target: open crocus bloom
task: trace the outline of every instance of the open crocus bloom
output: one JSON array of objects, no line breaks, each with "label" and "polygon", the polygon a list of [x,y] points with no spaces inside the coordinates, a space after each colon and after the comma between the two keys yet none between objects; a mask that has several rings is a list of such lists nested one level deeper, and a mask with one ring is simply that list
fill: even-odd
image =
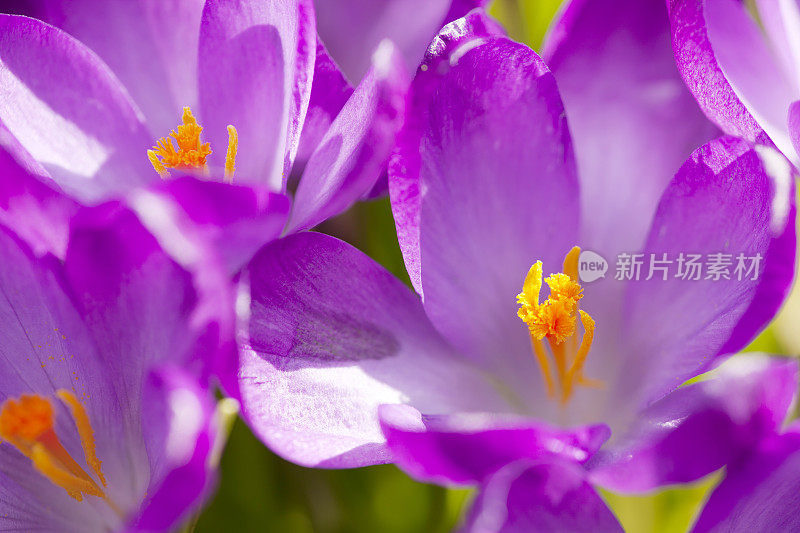
[{"label": "open crocus bloom", "polygon": [[708,117],[727,133],[756,142],[776,145],[795,165],[800,164],[800,39],[800,4],[795,0],[759,0],[749,3],[732,0],[670,0],[670,8],[675,56],[683,78]]},{"label": "open crocus bloom", "polygon": [[[390,171],[390,193],[401,246],[416,295],[367,257],[340,241],[316,233],[290,236],[264,247],[246,268],[240,286],[239,333],[244,414],[262,439],[278,453],[303,465],[343,467],[395,461],[418,478],[444,483],[485,485],[473,518],[476,531],[509,519],[524,531],[560,529],[597,531],[619,527],[590,484],[631,492],[694,479],[718,468],[782,420],[794,393],[796,366],[766,357],[734,361],[706,383],[679,388],[684,381],[709,369],[746,344],[773,315],[791,283],[795,251],[792,167],[776,152],[727,137],[705,144],[679,165],[707,128],[671,63],[665,6],[659,1],[630,0],[623,10],[599,0],[569,4],[548,48],[554,72],[531,50],[506,38],[480,10],[447,26],[433,43],[412,85],[407,118]],[[578,247],[593,251],[613,264],[620,253],[678,260],[680,253],[762,257],[748,276],[710,276],[694,281],[671,274],[617,281],[612,269],[605,278],[586,284],[578,277]],[[555,80],[565,93],[566,112]],[[575,151],[567,119],[574,125]]]},{"label": "open crocus bloom", "polygon": [[[108,2],[39,0],[28,2],[26,11],[53,25],[22,16],[0,15],[0,125],[5,147],[45,182],[55,184],[81,203],[95,204],[110,198],[126,197],[160,240],[168,239],[159,221],[168,218],[183,231],[201,231],[215,238],[224,260],[234,272],[259,247],[282,232],[306,229],[343,210],[369,192],[383,171],[398,128],[407,81],[405,67],[389,41],[376,50],[370,70],[353,91],[317,42],[314,12],[310,0],[235,1],[231,0],[185,1],[112,0]],[[298,178],[291,220],[286,192],[290,174]],[[201,176],[201,180],[174,179],[186,173]]]},{"label": "open crocus bloom", "polygon": [[[218,442],[213,396],[200,362],[220,348],[220,317],[229,306],[227,273],[191,273],[170,259],[132,213],[117,202],[79,210],[73,218],[64,261],[55,259],[43,239],[30,241],[3,226],[0,230],[0,305],[2,348],[0,352],[0,528],[19,531],[92,531],[169,530],[199,506],[213,481]],[[0,153],[0,170],[5,180],[24,184],[27,175],[7,153]],[[25,195],[13,200],[25,209]]]}]

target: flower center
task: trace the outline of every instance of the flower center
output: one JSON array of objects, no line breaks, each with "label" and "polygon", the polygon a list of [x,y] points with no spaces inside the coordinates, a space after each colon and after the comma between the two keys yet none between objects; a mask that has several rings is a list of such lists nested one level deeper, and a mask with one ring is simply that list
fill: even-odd
[{"label": "flower center", "polygon": [[[179,170],[196,170],[207,171],[206,159],[212,152],[210,144],[201,142],[201,133],[203,129],[197,122],[192,113],[189,106],[183,108],[182,125],[177,126],[177,133],[174,129],[167,137],[162,137],[151,150],[147,150],[147,155],[153,167],[162,179],[170,178],[170,174],[167,169],[171,168]],[[234,126],[228,124],[228,144],[225,165],[225,180],[230,183],[233,179],[236,158],[238,147],[238,132]],[[177,145],[177,150],[172,140],[168,137],[172,137]]]},{"label": "flower center", "polygon": [[0,407],[0,439],[7,441],[32,461],[34,468],[53,483],[65,489],[68,495],[81,502],[86,494],[104,499],[119,515],[119,511],[105,494],[106,481],[101,469],[101,463],[96,454],[94,431],[85,408],[71,391],[60,389],[55,394],[69,410],[79,434],[85,458],[85,463],[91,468],[100,484],[76,462],[62,444],[54,429],[55,412],[50,400],[39,395],[22,395],[18,398],[9,398]]},{"label": "flower center", "polygon": [[[543,283],[541,260],[532,265],[525,279],[522,292],[516,296],[519,305],[518,316],[528,327],[533,349],[545,381],[549,398],[554,398],[556,394],[555,380],[551,374],[549,361],[543,340],[547,340],[555,364],[561,404],[567,404],[576,385],[599,387],[601,383],[583,376],[583,367],[592,344],[595,330],[595,322],[589,314],[579,309],[579,302],[583,297],[583,290],[578,281],[578,261],[581,249],[575,246],[565,257],[562,273],[552,274],[544,280],[550,290],[550,296],[540,304],[539,295]],[[577,340],[577,326],[578,316],[584,331],[579,346]]]}]

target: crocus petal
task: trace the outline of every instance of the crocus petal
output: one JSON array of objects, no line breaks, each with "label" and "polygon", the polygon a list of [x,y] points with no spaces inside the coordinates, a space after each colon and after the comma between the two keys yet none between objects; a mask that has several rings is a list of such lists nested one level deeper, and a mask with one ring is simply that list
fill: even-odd
[{"label": "crocus petal", "polygon": [[670,43],[669,21],[664,0],[574,0],[567,3],[550,30],[543,56],[555,76],[567,113],[580,175],[583,228],[580,246],[610,254],[640,249],[660,196],[678,168],[694,149],[716,136],[716,129],[703,115],[678,74]]},{"label": "crocus petal", "polygon": [[397,45],[409,69],[414,70],[422,59],[426,48],[438,30],[445,24],[466,14],[470,9],[486,4],[486,0],[388,0],[380,2],[369,0],[315,0],[315,4],[320,36],[334,59],[351,82],[356,85],[370,67],[370,55],[382,40],[389,39]]},{"label": "crocus petal", "polygon": [[562,533],[599,533],[622,532],[623,528],[595,490],[587,481],[585,471],[571,462],[557,460],[536,462],[523,460],[510,464],[495,474],[481,490],[470,514],[470,519],[463,531],[471,533],[524,533],[534,531],[544,531]]},{"label": "crocus petal", "polygon": [[795,101],[789,106],[788,121],[788,129],[792,144],[797,153],[800,154],[800,101]]},{"label": "crocus petal", "polygon": [[308,111],[302,128],[299,146],[292,170],[293,177],[299,178],[308,159],[317,148],[331,124],[342,109],[353,93],[353,88],[345,78],[322,44],[318,41],[317,46],[312,87]]},{"label": "crocus petal", "polygon": [[593,481],[609,489],[623,492],[646,491],[669,484],[694,481],[720,468],[780,429],[795,400],[798,375],[798,362],[792,359],[771,357],[759,354],[733,357],[716,370],[709,379],[678,389],[647,408],[637,416],[631,427],[591,459]]},{"label": "crocus petal", "polygon": [[535,261],[543,260],[545,273],[560,271],[562,258],[577,243],[579,222],[578,184],[571,143],[562,105],[554,79],[541,59],[530,49],[497,35],[494,23],[478,10],[446,27],[430,47],[427,57],[412,85],[407,119],[400,136],[398,153],[390,167],[390,192],[401,245],[414,286],[423,296],[426,311],[438,330],[460,350],[512,380],[528,365],[534,375],[528,331],[518,319],[514,295],[519,293],[526,274]]},{"label": "crocus petal", "polygon": [[787,108],[800,94],[786,76],[765,38],[762,30],[750,15],[746,6],[737,0],[704,0],[704,11],[708,36],[713,48],[718,65],[742,103],[779,149],[798,165],[800,158],[793,150],[786,126]]},{"label": "crocus petal", "polygon": [[124,88],[100,59],[82,44],[62,31],[35,20],[20,16],[0,15],[0,122],[17,140],[23,148],[41,164],[67,193],[84,202],[96,202],[158,178],[147,161],[146,152],[152,142],[142,123],[140,114]]},{"label": "crocus petal", "polygon": [[209,493],[214,477],[214,467],[210,462],[210,457],[214,450],[217,429],[214,419],[214,410],[209,391],[201,386],[192,376],[175,367],[166,366],[159,368],[151,374],[142,394],[143,402],[142,410],[147,421],[145,436],[152,475],[146,498],[135,517],[130,520],[133,531],[167,531],[179,523],[181,518],[189,515]]},{"label": "crocus petal", "polygon": [[482,408],[509,411],[492,386],[444,343],[427,320],[417,296],[368,257],[343,242],[318,233],[301,233],[279,240],[263,248],[242,274],[238,331],[242,365],[240,373],[244,415],[258,435],[277,453],[302,465],[330,467],[360,466],[390,461],[377,418],[380,404],[407,402],[427,412],[444,413]]},{"label": "crocus petal", "polygon": [[236,182],[259,183],[280,192],[284,189],[299,143],[300,132],[309,103],[316,45],[314,15],[310,0],[278,0],[271,2],[244,2],[237,0],[208,0],[204,8],[200,36],[199,84],[200,120],[211,146],[221,154],[228,141],[227,124],[236,127],[239,134]]},{"label": "crocus petal", "polygon": [[[29,243],[37,255],[44,255],[50,253],[62,259],[66,252],[70,219],[78,210],[78,204],[44,182],[30,174],[9,152],[0,148],[0,195],[0,223],[11,229]],[[0,127],[0,147],[6,142],[14,142],[13,138],[7,137],[7,133]]]},{"label": "crocus petal", "polygon": [[326,219],[343,211],[370,191],[384,170],[401,123],[408,78],[401,58],[392,44],[386,40],[376,52],[373,65],[324,136],[308,162],[295,195],[291,220],[287,231],[297,231],[310,228]]},{"label": "crocus petal", "polygon": [[496,416],[480,414],[436,416],[424,415],[408,405],[383,405],[380,410],[381,424],[394,462],[417,479],[440,484],[475,484],[483,482],[502,467],[519,459],[536,460],[557,455],[568,461],[582,463],[597,451],[611,433],[606,426],[598,425],[563,429],[552,427],[530,419]]},{"label": "crocus petal", "polygon": [[711,494],[692,530],[693,533],[744,531],[768,533],[774,531],[794,531],[800,528],[800,429],[796,425],[785,434],[778,436],[764,443],[751,455],[727,467],[725,477]]},{"label": "crocus petal", "polygon": [[[187,177],[179,177],[131,194],[128,201],[150,232],[154,234],[164,248],[176,255],[179,262],[189,264],[207,260],[214,254],[218,255],[224,269],[233,274],[237,273],[252,257],[261,246],[279,236],[288,218],[290,202],[286,196],[255,185],[246,187]],[[187,238],[194,243],[189,249],[185,246]]]},{"label": "crocus petal", "polygon": [[[714,254],[730,254],[727,278],[716,279],[707,267],[702,268],[701,280],[682,279],[672,274],[665,281],[658,272],[648,281],[642,280],[629,282],[622,337],[627,345],[622,350],[629,355],[620,366],[620,392],[638,389],[645,403],[660,396],[713,365],[716,356],[734,353],[748,343],[773,316],[790,288],[795,265],[795,232],[794,179],[790,164],[771,148],[754,149],[744,141],[724,137],[699,149],[678,172],[662,198],[644,251],[644,257],[660,259],[665,252],[673,262],[682,254],[701,253],[704,266],[714,262]],[[744,267],[752,266],[746,258],[759,256],[758,273],[735,270],[743,253]]]},{"label": "crocus petal", "polygon": [[755,0],[758,12],[759,20],[765,32],[771,43],[770,51],[774,54],[781,65],[782,70],[788,81],[797,92],[795,93],[800,95],[800,32],[800,4],[795,0]]},{"label": "crocus petal", "polygon": [[163,136],[173,128],[183,106],[194,106],[197,102],[197,51],[203,0],[163,0],[156,2],[145,0],[107,0],[101,3],[91,0],[54,1],[50,0],[32,0],[37,17],[64,30],[97,53],[123,83],[144,115],[153,139]]},{"label": "crocus petal", "polygon": [[708,118],[716,123],[725,133],[754,142],[770,143],[769,138],[734,90],[719,63],[709,37],[704,10],[705,4],[704,0],[669,0],[673,47],[678,68],[687,86]]}]

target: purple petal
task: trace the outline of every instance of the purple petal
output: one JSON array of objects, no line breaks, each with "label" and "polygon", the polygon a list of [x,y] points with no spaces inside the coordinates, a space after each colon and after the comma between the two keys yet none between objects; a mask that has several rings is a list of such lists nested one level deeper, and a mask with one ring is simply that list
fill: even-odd
[{"label": "purple petal", "polygon": [[795,0],[782,1],[766,0],[755,0],[760,23],[771,44],[770,50],[776,57],[787,80],[796,91],[800,91],[800,62],[798,62],[800,51],[797,28],[800,23],[800,4]]},{"label": "purple petal", "polygon": [[370,191],[384,170],[401,123],[408,78],[399,56],[391,43],[385,42],[376,52],[373,66],[330,127],[309,159],[296,192],[288,231],[297,231],[310,228],[343,211]]},{"label": "purple petal", "polygon": [[143,402],[142,410],[147,421],[145,435],[151,469],[151,477],[146,497],[137,514],[130,522],[133,531],[166,531],[178,524],[201,504],[202,500],[208,496],[214,480],[214,468],[210,463],[210,457],[214,450],[217,429],[214,420],[214,407],[208,390],[200,386],[192,377],[176,367],[164,367],[151,374],[142,394]]},{"label": "purple petal", "polygon": [[741,102],[778,147],[797,164],[800,160],[791,145],[786,126],[787,108],[800,94],[793,84],[794,80],[788,79],[758,24],[751,16],[746,6],[737,0],[704,0],[706,27],[718,65]]},{"label": "purple petal", "polygon": [[243,2],[239,0],[208,0],[204,8],[200,36],[199,86],[200,120],[211,146],[221,154],[227,143],[227,125],[235,125],[239,134],[236,181],[262,184],[278,191],[283,190],[299,144],[300,132],[309,103],[316,45],[314,16],[310,0],[278,0],[271,2]]},{"label": "purple petal", "polygon": [[800,100],[792,103],[789,108],[788,119],[788,130],[792,144],[796,152],[800,155]]},{"label": "purple petal", "polygon": [[535,531],[567,533],[592,533],[623,532],[622,527],[593,487],[587,482],[585,470],[567,461],[523,461],[510,464],[493,476],[480,492],[471,512],[469,522],[463,531],[473,533],[485,533],[501,531],[505,533],[525,533]]},{"label": "purple petal", "polygon": [[[729,279],[715,279],[704,266],[700,281],[675,277],[676,265],[667,281],[658,273],[649,281],[630,282],[624,313],[627,321],[621,334],[626,343],[623,349],[629,356],[620,366],[622,390],[638,388],[643,402],[657,398],[686,380],[711,367],[716,356],[734,353],[746,345],[772,318],[788,292],[793,278],[795,259],[795,230],[794,181],[791,165],[771,148],[753,149],[743,141],[724,137],[699,149],[679,171],[662,198],[644,251],[645,256],[666,254],[674,261],[682,254],[702,254],[702,264],[713,263],[713,254],[730,254]],[[746,258],[760,256],[757,275],[735,270],[741,253],[745,269],[753,263]],[[639,376],[635,381],[624,376]]]},{"label": "purple petal", "polygon": [[97,202],[159,178],[147,162],[146,151],[153,142],[143,126],[141,117],[125,89],[97,56],[82,44],[63,32],[36,20],[18,16],[0,15],[0,122],[67,193],[85,202]]},{"label": "purple petal", "polygon": [[640,249],[661,194],[679,167],[694,149],[716,136],[716,129],[701,113],[678,73],[670,44],[669,22],[664,0],[582,0],[568,2],[551,29],[543,56],[552,71],[565,104],[579,169],[584,226],[580,246],[610,254]]},{"label": "purple petal", "polygon": [[709,37],[703,0],[670,0],[669,7],[673,47],[678,68],[689,89],[694,95],[703,112],[726,133],[754,142],[770,143],[768,136],[737,95],[719,64],[713,47]]},{"label": "purple petal", "polygon": [[390,167],[390,192],[401,245],[414,287],[423,295],[426,312],[439,331],[458,348],[512,381],[531,361],[529,335],[517,317],[514,299],[532,263],[542,259],[545,272],[560,271],[562,257],[577,243],[579,222],[578,184],[569,134],[555,81],[540,58],[530,49],[497,35],[496,25],[478,10],[446,27],[433,43],[412,87],[406,123],[401,131],[397,155]]},{"label": "purple petal", "polygon": [[664,485],[694,481],[720,468],[780,429],[796,398],[798,364],[795,360],[756,355],[741,355],[728,360],[706,381],[679,388],[640,413],[629,428],[591,460],[593,470],[592,479],[597,483],[612,490],[627,492],[651,490]]},{"label": "purple petal", "polygon": [[427,412],[442,413],[479,409],[510,410],[489,382],[444,343],[427,319],[417,296],[368,257],[339,240],[317,233],[298,233],[268,245],[257,255],[242,275],[240,300],[249,294],[249,308],[239,308],[240,379],[243,398],[243,414],[259,437],[281,456],[306,466],[351,467],[390,461],[378,420],[378,405],[389,403],[409,403]]},{"label": "purple petal", "polygon": [[410,406],[400,405],[383,405],[380,411],[382,428],[395,463],[418,480],[442,484],[471,484],[482,483],[498,470],[508,464],[520,459],[538,460],[556,455],[572,462],[582,463],[597,451],[610,434],[606,426],[600,425],[563,429],[552,427],[533,420],[517,417],[478,414],[441,416],[421,414]]},{"label": "purple petal", "polygon": [[356,85],[370,67],[370,56],[382,40],[388,39],[396,44],[405,60],[407,68],[414,71],[422,59],[426,48],[437,32],[444,24],[464,15],[472,8],[486,4],[487,0],[386,0],[379,2],[368,0],[315,0],[315,4],[320,36],[336,62],[350,81]]},{"label": "purple petal", "polygon": [[[182,262],[191,263],[207,260],[214,255],[219,255],[224,269],[232,274],[238,272],[265,243],[279,237],[288,217],[290,202],[287,196],[256,186],[240,186],[186,177],[160,182],[157,186],[131,194],[128,201],[150,232],[154,234],[164,248],[171,252]],[[187,239],[193,243],[189,245],[197,251],[189,252],[186,246]]]},{"label": "purple petal", "polygon": [[308,111],[302,128],[299,146],[292,170],[293,176],[299,178],[308,159],[317,148],[334,120],[353,93],[353,88],[346,80],[336,64],[330,57],[323,44],[319,41],[317,45],[312,87]]},{"label": "purple petal", "polygon": [[39,18],[64,30],[98,54],[125,86],[145,116],[153,140],[166,134],[174,128],[184,106],[195,106],[197,102],[197,83],[198,41],[203,0],[162,0],[155,2],[144,0],[109,0],[99,3],[93,0],[32,0]]},{"label": "purple petal", "polygon": [[[32,175],[4,149],[0,148],[0,195],[0,223],[11,229],[31,246],[37,255],[44,255],[50,253],[62,259],[66,252],[70,219],[78,211],[78,205],[72,200]],[[0,129],[0,145],[13,141],[4,130]]]},{"label": "purple petal", "polygon": [[779,531],[797,531],[800,525],[800,429],[796,426],[790,432],[767,441],[751,455],[742,460],[727,467],[725,478],[711,494],[692,530],[693,533],[735,531],[766,532]]}]

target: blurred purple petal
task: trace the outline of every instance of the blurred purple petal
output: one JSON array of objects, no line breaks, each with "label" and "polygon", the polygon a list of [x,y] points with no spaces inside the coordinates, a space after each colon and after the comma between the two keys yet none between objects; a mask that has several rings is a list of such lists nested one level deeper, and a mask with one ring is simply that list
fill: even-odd
[{"label": "blurred purple petal", "polygon": [[464,531],[470,533],[526,533],[534,531],[544,531],[558,533],[621,533],[623,529],[611,511],[588,481],[584,470],[570,462],[555,459],[548,461],[520,461],[510,464],[495,474],[481,490]]},{"label": "blurred purple petal", "polygon": [[726,362],[707,380],[677,389],[641,412],[629,429],[621,434],[591,460],[592,480],[599,485],[621,492],[647,491],[664,485],[694,481],[739,458],[742,454],[779,431],[797,396],[798,364],[796,360],[756,355],[740,355]]}]

